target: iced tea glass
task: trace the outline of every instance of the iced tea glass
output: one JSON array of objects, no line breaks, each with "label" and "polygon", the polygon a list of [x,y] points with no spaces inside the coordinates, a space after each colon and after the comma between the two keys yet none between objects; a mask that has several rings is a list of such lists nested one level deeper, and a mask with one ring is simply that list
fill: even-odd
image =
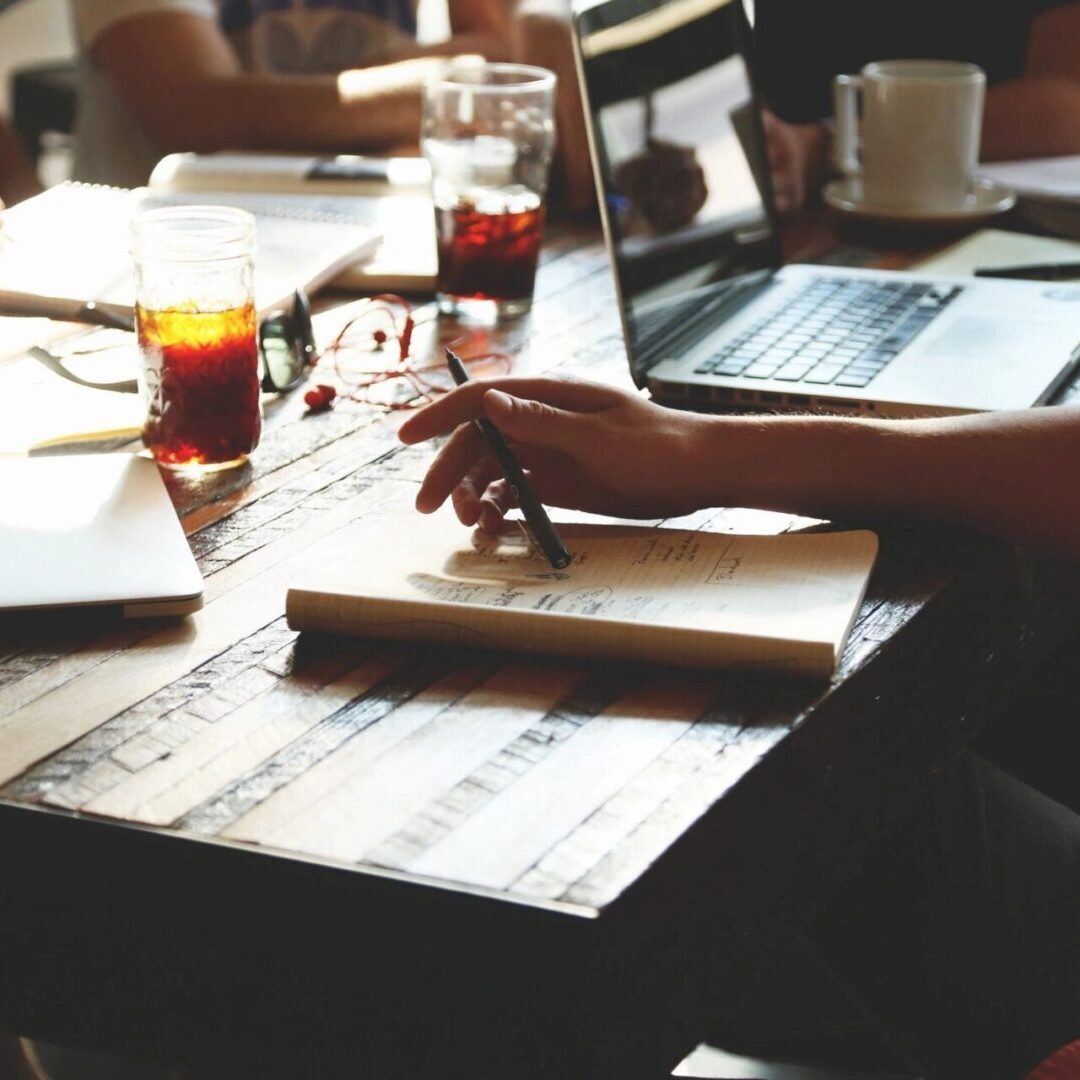
[{"label": "iced tea glass", "polygon": [[142,441],[159,464],[175,468],[222,469],[243,463],[256,446],[261,432],[260,387],[253,282],[255,222],[251,214],[233,208],[189,206],[146,211],[134,217],[131,234],[136,280],[136,320],[141,356],[140,389],[147,409]]},{"label": "iced tea glass", "polygon": [[545,208],[545,198],[555,135],[553,110],[556,76],[543,68],[513,64],[464,63],[452,65],[426,87],[421,140],[423,152],[431,166],[438,247],[437,297],[442,312],[487,322],[523,314],[531,307]]}]

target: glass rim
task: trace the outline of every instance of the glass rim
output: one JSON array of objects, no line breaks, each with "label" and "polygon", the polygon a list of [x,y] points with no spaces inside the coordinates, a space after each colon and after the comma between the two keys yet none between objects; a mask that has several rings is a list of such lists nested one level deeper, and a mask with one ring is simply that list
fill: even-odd
[{"label": "glass rim", "polygon": [[[468,90],[480,93],[511,93],[534,92],[553,88],[557,79],[556,73],[540,66],[507,62],[487,62],[451,61],[441,72],[430,81],[429,88],[443,88],[457,90]],[[477,81],[475,77],[479,73],[486,75],[506,75],[521,76],[518,81],[511,82],[489,81]]]},{"label": "glass rim", "polygon": [[134,256],[166,261],[189,262],[212,262],[253,256],[257,219],[249,212],[236,207],[194,204],[162,207],[135,212],[129,224],[129,248]]},{"label": "glass rim", "polygon": [[978,65],[965,61],[924,58],[896,58],[869,62],[863,69],[863,75],[878,81],[899,81],[907,79],[923,82],[940,82],[953,83],[962,82],[975,83],[985,80],[985,71]]}]

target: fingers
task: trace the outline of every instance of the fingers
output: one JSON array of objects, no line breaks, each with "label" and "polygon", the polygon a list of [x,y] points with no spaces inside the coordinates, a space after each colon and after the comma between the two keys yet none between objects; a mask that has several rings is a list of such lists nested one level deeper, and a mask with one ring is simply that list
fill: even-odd
[{"label": "fingers", "polygon": [[[431,513],[439,508],[479,461],[490,453],[478,430],[471,423],[458,428],[441,449],[428,469],[416,498],[416,508],[423,513]],[[475,522],[463,522],[470,525]]]},{"label": "fingers", "polygon": [[[514,444],[514,452],[526,470],[554,458],[562,462],[561,474],[568,477],[575,474],[574,455],[590,444],[590,432],[584,429],[589,422],[587,417],[557,409],[539,402],[514,398],[490,389],[483,402],[485,411],[495,424]],[[469,423],[459,426],[442,447],[429,467],[416,498],[416,508],[423,513],[435,512],[451,495],[459,519],[468,526],[476,523],[485,489],[503,474],[487,443],[475,425]],[[545,477],[550,470],[541,468]]]},{"label": "fingers", "polygon": [[507,480],[499,479],[488,485],[479,503],[478,524],[485,531],[495,533],[501,529],[505,514],[517,504]]},{"label": "fingers", "polygon": [[559,450],[573,455],[586,445],[588,416],[556,407],[545,402],[512,396],[496,389],[489,389],[482,399],[482,407],[485,415],[506,437],[525,444]]},{"label": "fingers", "polygon": [[499,481],[501,475],[493,458],[485,456],[477,462],[454,489],[451,496],[456,515],[461,523],[471,527],[481,519],[482,501],[490,485]]},{"label": "fingers", "polygon": [[623,392],[600,384],[570,379],[505,377],[491,380],[475,380],[457,388],[409,417],[399,430],[399,436],[406,444],[415,444],[436,436],[448,433],[461,424],[482,415],[482,401],[488,390],[495,388],[519,398],[540,401],[558,408],[582,412],[593,412],[610,406],[621,400]]}]

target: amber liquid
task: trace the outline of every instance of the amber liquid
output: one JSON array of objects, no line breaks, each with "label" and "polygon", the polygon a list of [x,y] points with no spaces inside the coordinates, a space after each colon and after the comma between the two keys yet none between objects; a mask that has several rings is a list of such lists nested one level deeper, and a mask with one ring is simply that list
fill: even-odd
[{"label": "amber liquid", "polygon": [[532,297],[543,222],[543,205],[518,212],[493,213],[480,210],[468,203],[448,208],[436,206],[436,222],[438,241],[438,292],[461,299],[502,301],[527,300]]},{"label": "amber liquid", "polygon": [[240,462],[258,445],[261,429],[255,306],[251,305],[217,312],[197,312],[178,309],[136,310],[148,412],[143,431],[143,441],[156,460],[168,466],[218,466]]}]

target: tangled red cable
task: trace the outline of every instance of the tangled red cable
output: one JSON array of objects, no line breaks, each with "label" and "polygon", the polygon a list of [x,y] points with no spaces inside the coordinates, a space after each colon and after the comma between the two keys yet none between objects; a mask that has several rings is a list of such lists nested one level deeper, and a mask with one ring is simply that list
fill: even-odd
[{"label": "tangled red cable", "polygon": [[[329,362],[342,388],[341,395],[352,400],[388,411],[417,408],[452,389],[453,385],[442,361],[416,365],[411,356],[412,339],[416,324],[409,302],[398,295],[387,293],[372,297],[367,305],[347,322],[320,355],[320,362]],[[481,375],[505,373],[510,367],[510,358],[503,352],[485,350],[477,352],[469,346],[486,346],[486,339],[480,330],[457,337],[450,344],[467,365]],[[332,387],[326,387],[330,392],[320,406],[326,408],[335,395]],[[382,364],[364,363],[370,358],[381,358]]]}]

